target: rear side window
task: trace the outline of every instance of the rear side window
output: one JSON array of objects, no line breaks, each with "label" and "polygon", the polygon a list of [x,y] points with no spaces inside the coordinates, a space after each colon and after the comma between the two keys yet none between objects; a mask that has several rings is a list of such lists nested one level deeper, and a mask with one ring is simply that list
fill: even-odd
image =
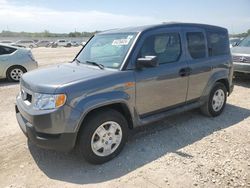
[{"label": "rear side window", "polygon": [[206,56],[206,46],[204,34],[201,32],[189,32],[186,34],[188,46],[188,50],[192,58],[195,59],[205,58]]},{"label": "rear side window", "polygon": [[149,37],[145,40],[139,53],[139,57],[145,58],[143,57],[147,56],[157,56],[158,62],[160,64],[169,63],[178,61],[179,58],[181,54],[181,44],[180,37],[178,33],[168,33],[164,34],[161,34],[153,35]]},{"label": "rear side window", "polygon": [[209,51],[209,56],[214,56],[225,55],[229,53],[229,50],[228,37],[227,33],[223,32],[207,32],[208,47]]},{"label": "rear side window", "polygon": [[12,52],[17,51],[15,50],[17,49],[8,47],[0,46],[0,55],[4,55],[14,53]]}]

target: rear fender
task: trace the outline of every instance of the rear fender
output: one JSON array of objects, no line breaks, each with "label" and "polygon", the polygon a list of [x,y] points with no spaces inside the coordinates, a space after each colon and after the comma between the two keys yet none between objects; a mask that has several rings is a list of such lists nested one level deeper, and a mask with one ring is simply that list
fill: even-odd
[{"label": "rear fender", "polygon": [[208,82],[205,88],[201,97],[201,101],[202,103],[206,102],[209,96],[210,92],[214,85],[218,80],[224,79],[228,81],[229,71],[227,70],[220,70],[220,71],[213,73]]}]

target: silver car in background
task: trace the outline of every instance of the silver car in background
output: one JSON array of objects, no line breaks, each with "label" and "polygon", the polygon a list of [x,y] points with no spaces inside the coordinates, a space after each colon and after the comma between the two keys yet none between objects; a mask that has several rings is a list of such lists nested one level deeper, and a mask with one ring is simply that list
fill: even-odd
[{"label": "silver car in background", "polygon": [[33,40],[19,40],[12,44],[12,46],[14,46],[26,48],[33,48],[37,47],[37,46]]},{"label": "silver car in background", "polygon": [[52,43],[50,41],[46,40],[41,40],[37,42],[36,45],[38,47],[47,47],[51,46]]},{"label": "silver car in background", "polygon": [[14,82],[18,82],[24,73],[37,68],[39,66],[38,65],[29,49],[21,48],[16,47],[3,44],[0,43],[0,78],[9,78],[7,79]]},{"label": "silver car in background", "polygon": [[233,57],[234,72],[237,74],[250,74],[250,36],[248,36],[238,44],[238,46],[231,48],[232,57]]}]

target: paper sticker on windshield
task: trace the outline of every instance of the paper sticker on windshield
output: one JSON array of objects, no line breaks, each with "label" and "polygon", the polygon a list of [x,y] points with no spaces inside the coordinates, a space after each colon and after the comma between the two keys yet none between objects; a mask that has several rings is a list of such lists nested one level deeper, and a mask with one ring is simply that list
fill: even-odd
[{"label": "paper sticker on windshield", "polygon": [[115,46],[128,45],[130,41],[130,39],[117,39],[113,41],[112,44],[113,45]]}]

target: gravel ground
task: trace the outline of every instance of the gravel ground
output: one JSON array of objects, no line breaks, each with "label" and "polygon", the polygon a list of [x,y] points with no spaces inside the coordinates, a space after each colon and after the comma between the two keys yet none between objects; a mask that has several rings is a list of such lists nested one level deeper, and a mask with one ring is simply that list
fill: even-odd
[{"label": "gravel ground", "polygon": [[[235,80],[235,90],[228,99],[228,103],[223,114],[215,118],[208,118],[203,116],[196,110],[173,116],[161,122],[132,131],[128,142],[122,153],[115,159],[103,165],[91,165],[85,162],[76,152],[62,153],[40,149],[29,143],[19,128],[15,118],[14,104],[19,88],[18,84],[12,84],[4,80],[0,80],[0,123],[1,127],[0,136],[0,187],[118,187],[157,187],[250,187],[250,78]],[[60,48],[52,49],[41,48],[32,50],[38,62],[40,67],[72,60],[80,48]]]}]

